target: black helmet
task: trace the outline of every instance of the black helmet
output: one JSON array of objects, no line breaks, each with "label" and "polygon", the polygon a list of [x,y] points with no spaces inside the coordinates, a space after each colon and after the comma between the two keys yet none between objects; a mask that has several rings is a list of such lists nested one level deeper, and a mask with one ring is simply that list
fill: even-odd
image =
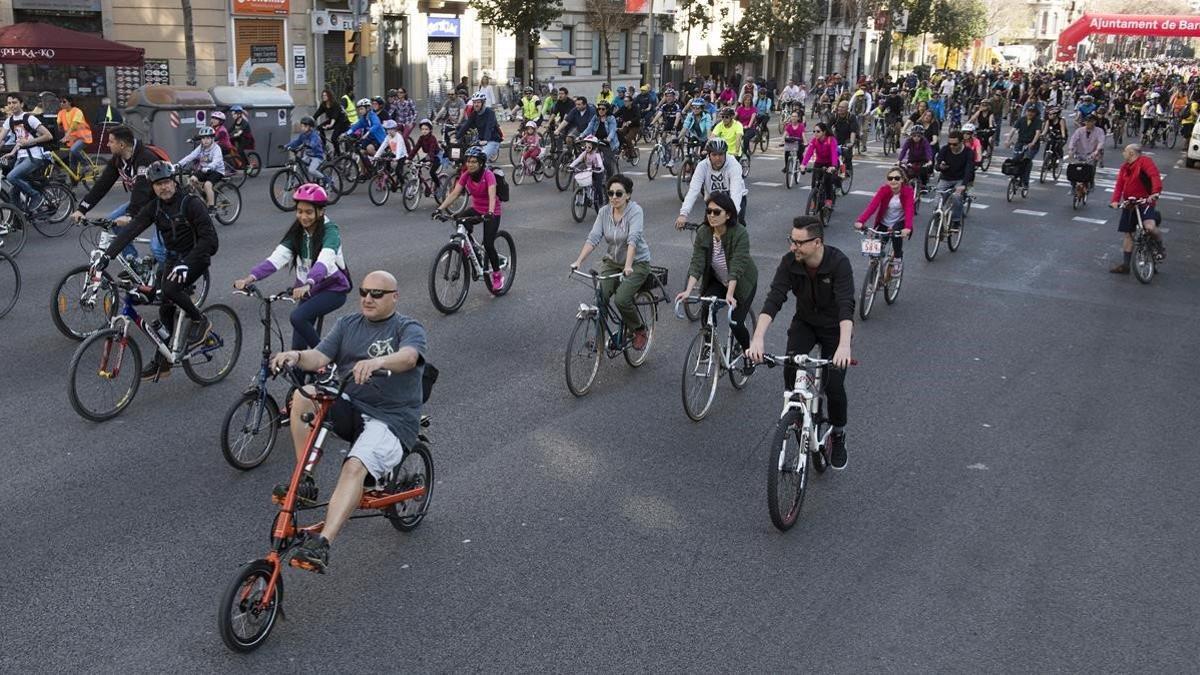
[{"label": "black helmet", "polygon": [[314,118],[310,116],[305,116],[300,119],[300,124],[315,127],[316,123]]},{"label": "black helmet", "polygon": [[377,103],[383,106],[386,102],[384,98],[380,96],[376,96],[371,99],[373,103]]},{"label": "black helmet", "polygon": [[146,177],[149,182],[154,183],[164,180],[173,178],[175,171],[174,166],[168,162],[159,160],[153,163],[147,168]]}]

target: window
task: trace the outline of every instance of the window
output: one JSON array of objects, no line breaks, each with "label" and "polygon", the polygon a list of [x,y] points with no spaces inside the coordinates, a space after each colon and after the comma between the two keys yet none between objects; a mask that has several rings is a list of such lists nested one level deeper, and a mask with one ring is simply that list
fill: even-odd
[{"label": "window", "polygon": [[629,30],[620,31],[617,52],[617,60],[618,72],[621,74],[628,74],[629,70],[630,54],[631,43]]},{"label": "window", "polygon": [[[567,26],[563,25],[561,35],[561,51],[574,55],[574,26]],[[570,76],[574,74],[574,65],[569,66],[563,66],[561,73],[564,76]]]},{"label": "window", "polygon": [[592,35],[592,50],[591,54],[592,70],[592,75],[600,75],[603,71],[604,66],[603,61],[603,42],[599,31],[593,30]]}]

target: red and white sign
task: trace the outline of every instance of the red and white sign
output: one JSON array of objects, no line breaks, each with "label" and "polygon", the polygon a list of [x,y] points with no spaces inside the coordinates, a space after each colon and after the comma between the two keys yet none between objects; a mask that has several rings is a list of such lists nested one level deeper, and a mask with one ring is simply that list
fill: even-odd
[{"label": "red and white sign", "polygon": [[232,0],[232,10],[234,14],[251,15],[287,15],[290,11],[290,0]]},{"label": "red and white sign", "polygon": [[1104,14],[1085,14],[1061,32],[1058,42],[1056,58],[1060,61],[1074,60],[1077,44],[1090,34],[1153,36],[1160,37],[1200,37],[1200,17],[1186,15],[1178,16]]},{"label": "red and white sign", "polygon": [[179,115],[176,111],[172,111],[169,113],[169,117],[170,125],[174,128],[178,128],[180,125],[180,119]]}]

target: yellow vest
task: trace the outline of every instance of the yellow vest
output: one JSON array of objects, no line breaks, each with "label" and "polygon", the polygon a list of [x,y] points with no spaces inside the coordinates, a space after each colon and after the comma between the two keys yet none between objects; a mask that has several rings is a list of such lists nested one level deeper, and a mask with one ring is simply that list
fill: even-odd
[{"label": "yellow vest", "polygon": [[526,98],[524,96],[521,100],[522,111],[524,116],[527,121],[533,121],[538,119],[539,115],[539,103],[537,97]]},{"label": "yellow vest", "polygon": [[342,100],[348,121],[352,124],[356,123],[358,119],[355,103],[348,95],[343,95]]}]

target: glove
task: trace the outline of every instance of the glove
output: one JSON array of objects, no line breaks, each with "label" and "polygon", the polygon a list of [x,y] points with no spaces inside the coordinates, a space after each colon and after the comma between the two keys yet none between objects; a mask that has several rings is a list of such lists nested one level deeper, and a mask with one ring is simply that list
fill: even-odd
[{"label": "glove", "polygon": [[186,281],[189,269],[188,265],[184,264],[179,264],[170,270],[167,278],[177,283],[182,283]]},{"label": "glove", "polygon": [[110,257],[105,253],[101,253],[100,255],[92,265],[90,269],[90,274],[93,276],[100,273],[105,269],[106,269],[110,261]]}]

